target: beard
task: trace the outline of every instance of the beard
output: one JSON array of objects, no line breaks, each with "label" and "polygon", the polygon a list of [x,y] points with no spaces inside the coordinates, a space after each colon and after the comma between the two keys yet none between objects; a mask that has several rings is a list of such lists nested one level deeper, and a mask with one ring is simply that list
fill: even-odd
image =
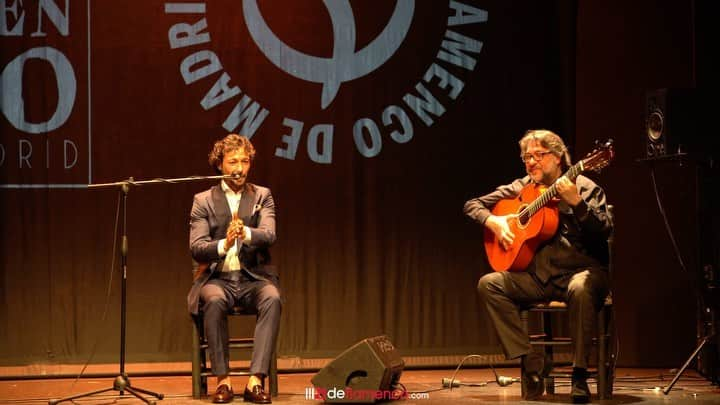
[{"label": "beard", "polygon": [[240,174],[236,172],[234,173],[228,173],[224,175],[229,176],[240,176],[236,178],[235,177],[228,179],[224,180],[228,186],[236,192],[242,188],[243,188],[246,182],[246,176]]}]

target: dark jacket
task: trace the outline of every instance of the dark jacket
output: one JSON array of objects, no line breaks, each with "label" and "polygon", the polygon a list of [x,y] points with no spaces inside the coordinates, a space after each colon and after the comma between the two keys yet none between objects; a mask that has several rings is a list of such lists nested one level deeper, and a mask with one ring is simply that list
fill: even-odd
[{"label": "dark jacket", "polygon": [[[193,260],[196,264],[194,281],[188,296],[188,308],[191,314],[196,315],[198,311],[200,290],[205,283],[217,272],[221,271],[226,257],[218,255],[218,242],[226,237],[227,229],[233,217],[224,192],[219,184],[207,190],[195,195],[190,216],[189,246]],[[270,189],[247,183],[243,192],[238,211],[238,216],[251,231],[250,245],[243,244],[239,253],[242,270],[251,278],[267,280],[278,286],[278,276],[276,268],[272,265],[269,247],[276,241],[276,231],[275,208]]]},{"label": "dark jacket", "polygon": [[[603,190],[589,178],[579,175],[575,180],[582,202],[573,208],[562,201],[558,204],[560,222],[556,234],[538,248],[527,270],[535,273],[543,284],[552,278],[566,276],[590,267],[597,268],[607,268],[609,257],[607,240],[613,229],[612,219],[608,213],[606,198]],[[464,213],[475,221],[483,225],[491,213],[490,211],[499,200],[516,198],[522,189],[531,182],[528,175],[509,184],[500,186],[493,192],[465,202]]]}]

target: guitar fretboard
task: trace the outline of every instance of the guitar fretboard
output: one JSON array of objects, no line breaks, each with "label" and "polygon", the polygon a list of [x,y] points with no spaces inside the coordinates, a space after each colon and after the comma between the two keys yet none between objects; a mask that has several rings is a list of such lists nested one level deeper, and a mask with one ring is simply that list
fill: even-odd
[{"label": "guitar fretboard", "polygon": [[[542,195],[527,206],[519,213],[519,217],[522,223],[526,223],[529,219],[531,217],[542,208],[551,200],[556,197],[558,193],[556,185],[557,179]],[[584,171],[584,165],[582,160],[576,164],[569,168],[564,174],[569,180],[574,181],[577,176]]]}]

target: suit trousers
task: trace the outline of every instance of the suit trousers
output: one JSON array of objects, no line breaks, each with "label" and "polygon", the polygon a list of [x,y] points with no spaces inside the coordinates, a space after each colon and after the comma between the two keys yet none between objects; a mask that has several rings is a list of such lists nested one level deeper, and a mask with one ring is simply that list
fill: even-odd
[{"label": "suit trousers", "polygon": [[255,343],[250,365],[250,374],[268,376],[271,358],[277,340],[282,306],[279,289],[269,281],[251,279],[243,275],[242,277],[228,278],[212,278],[203,286],[200,292],[203,315],[205,335],[207,339],[212,371],[214,375],[227,375],[229,371],[229,347],[228,312],[235,306],[258,313],[254,333]]},{"label": "suit trousers", "polygon": [[528,334],[522,327],[519,310],[533,304],[551,301],[565,301],[568,306],[570,333],[574,346],[574,367],[587,368],[592,340],[592,334],[597,315],[609,290],[609,282],[607,272],[602,269],[589,268],[575,273],[568,273],[550,279],[547,283],[543,283],[531,272],[496,272],[483,275],[478,284],[478,290],[487,308],[489,316],[494,326],[507,359],[515,359],[532,351]]}]

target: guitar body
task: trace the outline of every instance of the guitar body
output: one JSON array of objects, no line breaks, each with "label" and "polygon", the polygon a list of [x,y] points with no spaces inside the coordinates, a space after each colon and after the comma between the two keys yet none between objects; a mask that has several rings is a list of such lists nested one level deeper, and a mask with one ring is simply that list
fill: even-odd
[{"label": "guitar body", "polygon": [[[530,263],[538,246],[543,242],[551,238],[557,230],[559,223],[559,215],[556,201],[553,200],[546,205],[539,209],[536,213],[525,220],[518,216],[508,218],[508,224],[515,237],[512,245],[507,250],[503,248],[491,230],[486,228],[484,234],[484,243],[488,259],[491,266],[495,271],[524,271]],[[541,186],[532,183],[525,186],[517,198],[501,200],[491,210],[494,216],[502,216],[520,213],[522,209],[538,198],[542,193]]]}]

